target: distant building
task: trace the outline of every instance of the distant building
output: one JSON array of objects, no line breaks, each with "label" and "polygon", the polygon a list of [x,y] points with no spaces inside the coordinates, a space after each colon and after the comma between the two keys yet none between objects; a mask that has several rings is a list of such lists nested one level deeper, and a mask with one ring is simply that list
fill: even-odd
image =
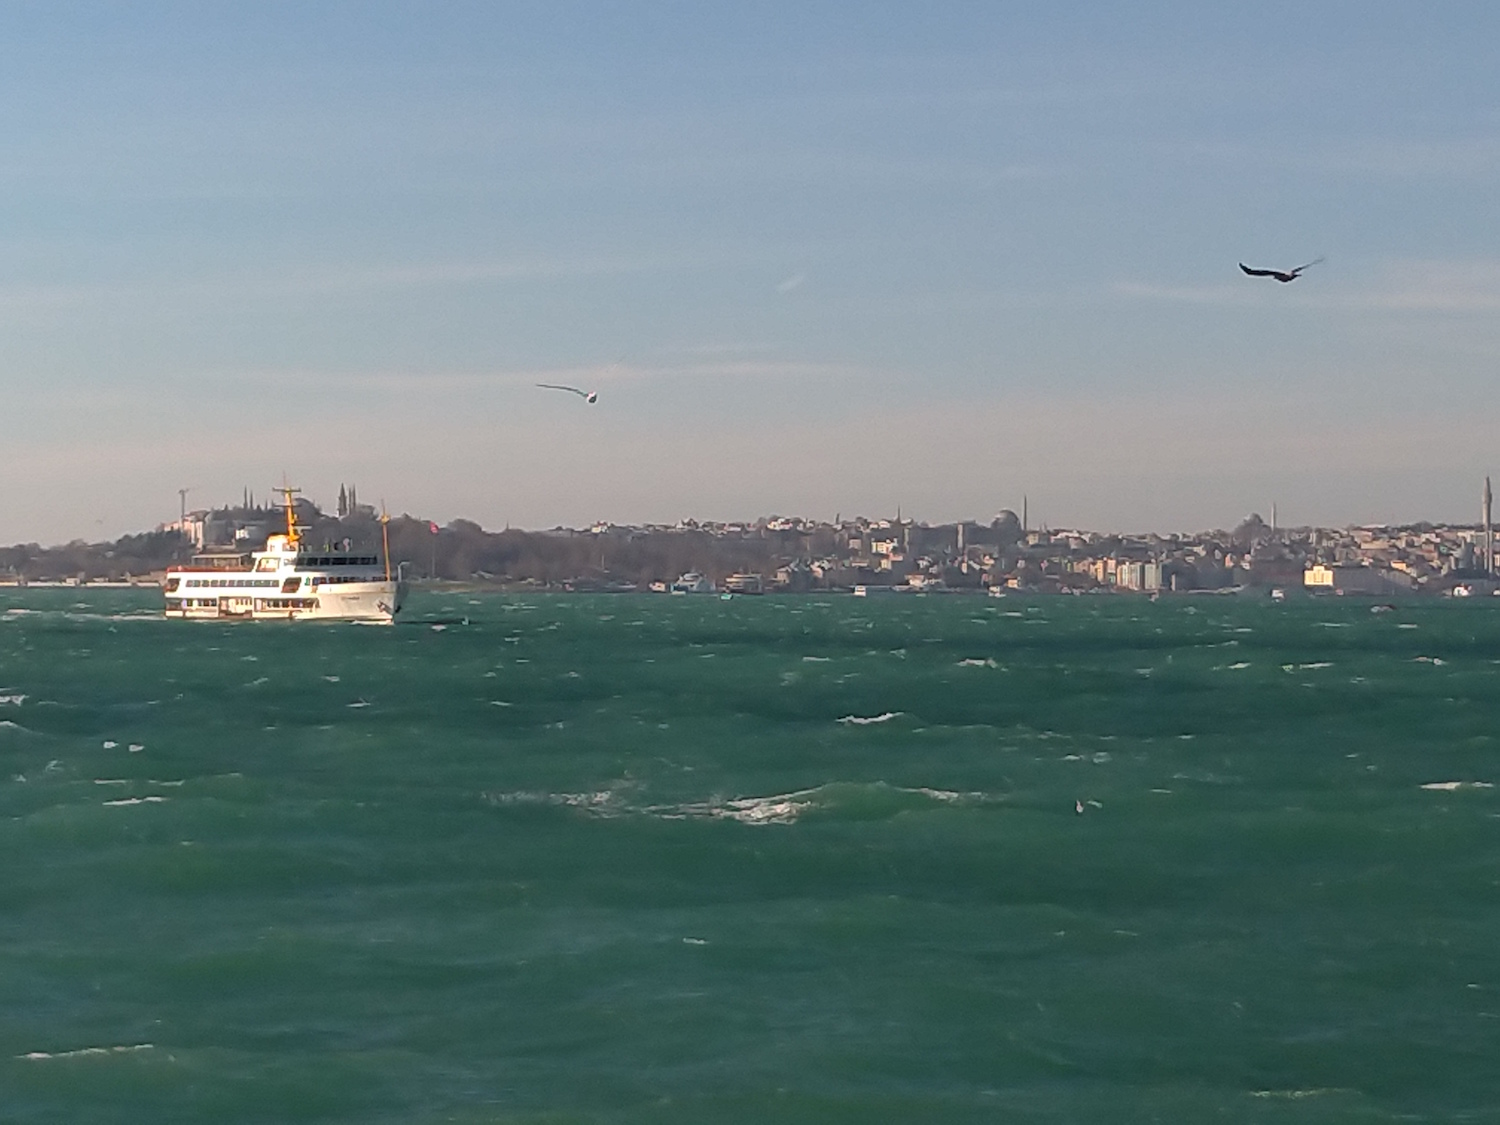
[{"label": "distant building", "polygon": [[1127,590],[1153,592],[1161,589],[1162,585],[1161,565],[1156,562],[1128,561],[1118,561],[1115,566],[1114,581],[1116,588]]},{"label": "distant building", "polygon": [[1414,577],[1400,571],[1363,566],[1316,564],[1304,570],[1303,586],[1310,591],[1340,594],[1386,595],[1396,593],[1408,592],[1417,586]]},{"label": "distant building", "polygon": [[196,511],[185,514],[180,520],[160,525],[158,530],[166,532],[174,531],[179,533],[197,549],[201,551],[205,547],[206,525],[210,517],[209,511]]}]

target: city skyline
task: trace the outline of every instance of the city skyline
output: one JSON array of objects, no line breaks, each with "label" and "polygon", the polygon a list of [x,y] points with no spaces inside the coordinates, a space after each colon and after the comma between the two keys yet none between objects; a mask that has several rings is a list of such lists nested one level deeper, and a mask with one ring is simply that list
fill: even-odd
[{"label": "city skyline", "polygon": [[[603,518],[581,525],[555,524],[543,527],[489,527],[462,514],[453,517],[492,533],[499,530],[583,532],[590,530],[643,528],[662,529],[691,527],[742,528],[817,525],[833,527],[855,525],[939,528],[965,525],[985,527],[1012,520],[1024,531],[1066,534],[1076,532],[1100,536],[1185,536],[1228,533],[1240,525],[1258,521],[1272,531],[1299,532],[1427,526],[1453,528],[1474,527],[1493,545],[1493,495],[1490,476],[1485,475],[1479,496],[1476,520],[1421,518],[1402,522],[1384,521],[1337,524],[1297,523],[1281,519],[1278,501],[1222,523],[1192,527],[1160,528],[1096,527],[1031,519],[1030,497],[1024,493],[1015,507],[1000,505],[991,513],[971,513],[944,520],[929,520],[896,507],[894,512],[837,512],[830,518],[795,512],[765,512],[721,518],[700,518],[689,515],[670,521],[620,521]],[[196,522],[216,513],[265,512],[279,520],[284,507],[281,487],[258,493],[248,485],[242,487],[239,503],[221,500],[189,507],[186,497],[190,490],[179,490],[180,511],[178,521],[157,523],[156,531],[184,528],[190,516]],[[323,516],[376,518],[384,509],[387,516],[429,522],[421,512],[395,512],[357,498],[357,484],[341,480],[337,485],[337,500],[330,501],[300,488],[291,488],[299,504],[308,503]],[[1494,571],[1493,550],[1488,552],[1486,570]]]},{"label": "city skyline", "polygon": [[[12,11],[0,55],[9,144],[0,173],[0,375],[11,429],[0,507],[0,543],[103,540],[173,519],[181,488],[203,497],[266,491],[285,473],[316,493],[357,478],[365,501],[498,528],[902,511],[936,524],[1030,501],[1033,524],[1139,531],[1221,527],[1278,503],[1281,524],[1315,526],[1474,521],[1474,483],[1493,470],[1500,266],[1490,214],[1500,172],[1500,82],[1488,57],[1500,16],[1490,5],[1283,4],[1224,14],[1160,0],[1137,6],[806,4],[712,13],[641,5],[266,5],[253,9],[75,4]],[[1327,257],[1292,286],[1241,276],[1237,264],[1284,267]],[[535,388],[539,381],[597,389],[596,405]]]}]

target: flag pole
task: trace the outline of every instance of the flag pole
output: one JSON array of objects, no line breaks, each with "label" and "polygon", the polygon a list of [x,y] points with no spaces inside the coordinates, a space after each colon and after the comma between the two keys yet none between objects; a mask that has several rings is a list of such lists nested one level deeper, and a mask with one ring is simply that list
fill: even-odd
[{"label": "flag pole", "polygon": [[389,517],[382,497],[381,504],[381,519],[385,576],[387,584],[391,579],[391,569],[388,530]]}]

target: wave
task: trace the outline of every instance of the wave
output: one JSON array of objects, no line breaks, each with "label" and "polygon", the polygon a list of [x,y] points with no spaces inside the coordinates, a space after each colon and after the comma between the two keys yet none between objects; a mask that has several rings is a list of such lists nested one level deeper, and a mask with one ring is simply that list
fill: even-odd
[{"label": "wave", "polygon": [[863,716],[849,715],[839,718],[837,722],[848,725],[869,725],[887,722],[904,715],[905,712],[897,711],[895,712],[886,712],[876,716],[865,717]]},{"label": "wave", "polygon": [[155,1049],[154,1044],[148,1043],[120,1045],[105,1047],[89,1047],[57,1052],[34,1051],[15,1056],[17,1059],[29,1061],[55,1060],[94,1056],[106,1056],[114,1054],[124,1054],[151,1050]]},{"label": "wave", "polygon": [[1453,791],[1461,789],[1489,789],[1494,787],[1491,782],[1477,781],[1449,781],[1425,783],[1419,787],[1424,790],[1437,791]]},{"label": "wave", "polygon": [[754,826],[789,825],[809,815],[847,820],[883,820],[904,812],[929,810],[937,806],[985,803],[993,799],[984,793],[951,791],[924,787],[901,787],[882,782],[833,782],[818,787],[781,794],[754,797],[720,798],[672,806],[653,806],[642,810],[648,814],[673,819],[731,820]]},{"label": "wave", "polygon": [[621,793],[611,790],[582,793],[513,792],[484,794],[486,802],[498,806],[546,805],[570,808],[589,816],[607,818],[642,816],[665,820],[729,820],[753,826],[790,825],[810,814],[842,820],[883,820],[904,812],[929,810],[935,807],[984,804],[1000,799],[981,792],[963,792],[924,787],[901,787],[882,782],[834,782],[816,787],[782,794],[741,797],[713,797],[705,800],[663,804],[632,804]]},{"label": "wave", "polygon": [[1292,1089],[1265,1089],[1253,1091],[1251,1096],[1264,1099],[1274,1099],[1297,1100],[1334,1095],[1356,1093],[1353,1089],[1334,1087],[1322,1087],[1318,1088]]}]

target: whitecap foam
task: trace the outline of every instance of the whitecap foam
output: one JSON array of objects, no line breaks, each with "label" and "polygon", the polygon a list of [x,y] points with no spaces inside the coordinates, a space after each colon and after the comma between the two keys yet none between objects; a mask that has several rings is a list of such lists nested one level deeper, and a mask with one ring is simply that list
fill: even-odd
[{"label": "whitecap foam", "polygon": [[1435,782],[1422,784],[1420,789],[1434,791],[1454,791],[1467,788],[1472,789],[1492,789],[1494,784],[1482,781],[1467,781],[1456,780],[1452,781]]},{"label": "whitecap foam", "polygon": [[840,724],[855,725],[867,725],[884,723],[906,714],[897,710],[896,712],[886,712],[876,716],[866,716],[847,715],[837,720]]},{"label": "whitecap foam", "polygon": [[1252,1092],[1253,1097],[1265,1099],[1274,1099],[1297,1100],[1352,1092],[1343,1088],[1308,1088],[1306,1089],[1291,1089],[1277,1090],[1265,1089]]},{"label": "whitecap foam", "polygon": [[113,1054],[122,1054],[153,1050],[155,1045],[147,1042],[138,1044],[120,1045],[105,1047],[89,1047],[57,1052],[34,1051],[15,1056],[17,1059],[29,1061],[54,1060],[94,1056],[105,1056]]},{"label": "whitecap foam", "polygon": [[796,793],[772,796],[728,799],[647,810],[671,819],[693,818],[726,819],[757,826],[794,823],[804,812],[813,807],[815,790],[804,790]]},{"label": "whitecap foam", "polygon": [[998,666],[993,658],[966,658],[957,662],[957,666],[962,667],[980,667],[997,668]]},{"label": "whitecap foam", "polygon": [[166,802],[168,798],[156,795],[150,795],[142,797],[134,797],[124,798],[102,802],[103,805],[113,807],[130,806],[148,803],[161,803]]},{"label": "whitecap foam", "polygon": [[11,705],[18,706],[22,705],[27,697],[26,693],[17,693],[19,694],[0,695],[0,706],[7,705]]},{"label": "whitecap foam", "polygon": [[487,803],[498,807],[536,805],[548,805],[573,808],[599,815],[613,815],[620,811],[620,801],[614,791],[602,790],[593,792],[578,793],[537,791],[487,792],[481,795]]},{"label": "whitecap foam", "polygon": [[654,806],[640,811],[667,819],[708,819],[731,820],[754,826],[788,825],[796,822],[803,814],[816,809],[835,810],[852,802],[856,808],[872,795],[885,794],[922,797],[930,801],[946,804],[981,803],[992,799],[983,793],[950,791],[923,787],[909,788],[877,783],[872,785],[834,783],[810,789],[759,797],[721,798],[673,806]]}]

